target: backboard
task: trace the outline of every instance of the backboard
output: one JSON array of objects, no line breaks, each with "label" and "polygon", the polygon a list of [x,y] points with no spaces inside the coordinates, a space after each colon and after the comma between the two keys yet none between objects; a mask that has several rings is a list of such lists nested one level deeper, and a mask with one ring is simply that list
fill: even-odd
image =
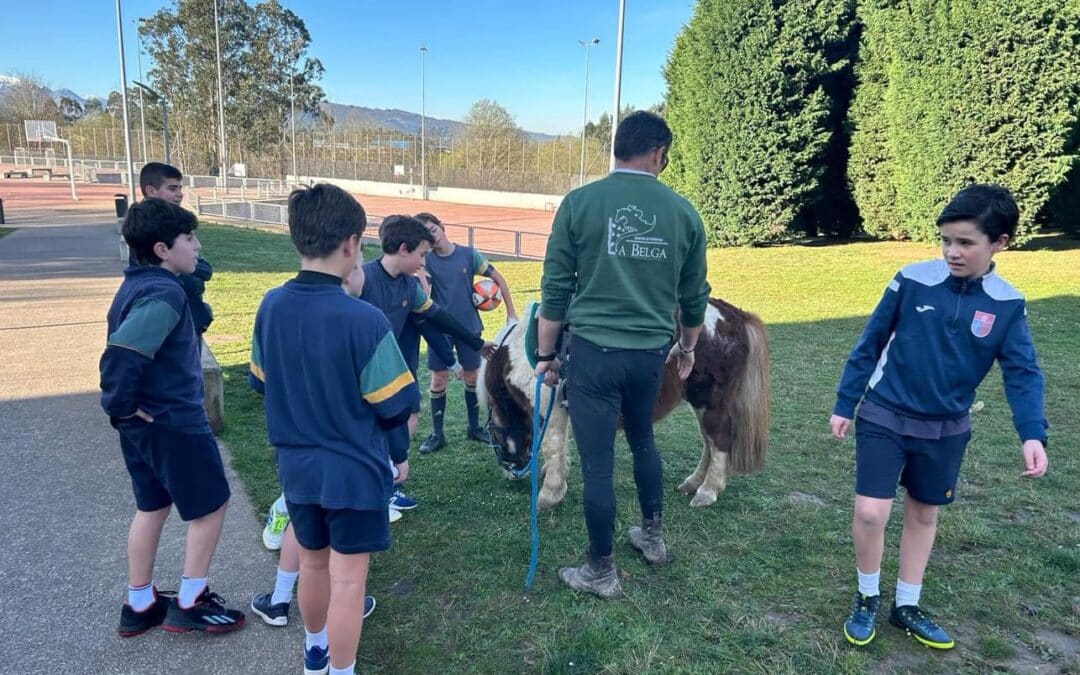
[{"label": "backboard", "polygon": [[59,138],[57,131],[57,127],[55,121],[35,120],[26,120],[24,123],[27,142],[39,142],[51,140]]}]

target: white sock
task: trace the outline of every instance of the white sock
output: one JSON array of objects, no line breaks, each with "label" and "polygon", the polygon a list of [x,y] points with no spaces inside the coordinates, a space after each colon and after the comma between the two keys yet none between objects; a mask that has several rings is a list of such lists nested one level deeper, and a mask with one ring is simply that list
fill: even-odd
[{"label": "white sock", "polygon": [[128,587],[128,598],[127,603],[135,612],[142,612],[152,605],[155,600],[153,586],[152,582],[140,587]]},{"label": "white sock", "polygon": [[910,605],[913,606],[918,606],[920,598],[922,585],[915,585],[904,582],[898,578],[896,586],[895,603],[897,607]]},{"label": "white sock", "polygon": [[879,583],[880,577],[880,569],[872,573],[865,573],[857,569],[858,579],[858,585],[859,593],[865,596],[870,597],[880,595]]},{"label": "white sock", "polygon": [[355,675],[355,667],[356,663],[355,661],[347,667],[340,669],[336,668],[331,665],[329,669],[329,675]]},{"label": "white sock", "polygon": [[305,625],[305,649],[310,649],[313,647],[319,647],[323,649],[328,649],[328,639],[327,630],[325,626],[322,630],[317,633],[308,632]]},{"label": "white sock", "polygon": [[207,586],[207,578],[195,578],[181,577],[181,584],[177,600],[180,608],[189,608],[194,605],[197,598]]},{"label": "white sock", "polygon": [[293,595],[293,588],[299,573],[298,571],[290,572],[284,571],[279,567],[276,574],[275,587],[271,599],[271,604],[289,603]]}]

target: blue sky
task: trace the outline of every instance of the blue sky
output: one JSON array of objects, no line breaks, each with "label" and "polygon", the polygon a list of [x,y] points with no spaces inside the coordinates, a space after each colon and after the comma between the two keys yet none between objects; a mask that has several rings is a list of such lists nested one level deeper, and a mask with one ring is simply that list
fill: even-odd
[{"label": "blue sky", "polygon": [[[600,44],[590,49],[589,119],[612,109],[618,0],[355,0],[351,3],[327,0],[281,0],[304,19],[312,36],[310,54],[320,59],[327,70],[322,82],[329,101],[419,112],[419,47],[426,44],[426,106],[429,116],[460,120],[474,101],[490,97],[506,107],[526,130],[554,133],[580,131],[584,80],[584,51],[577,41],[600,37]],[[0,27],[0,74],[31,73],[53,88],[67,87],[80,94],[104,95],[119,86],[114,3],[106,0],[64,0],[60,2],[12,3]],[[642,108],[662,100],[665,88],[662,69],[676,34],[692,14],[693,0],[627,0],[621,101]],[[169,4],[160,0],[125,0],[123,4],[128,79],[138,79],[133,18],[149,15]]]}]

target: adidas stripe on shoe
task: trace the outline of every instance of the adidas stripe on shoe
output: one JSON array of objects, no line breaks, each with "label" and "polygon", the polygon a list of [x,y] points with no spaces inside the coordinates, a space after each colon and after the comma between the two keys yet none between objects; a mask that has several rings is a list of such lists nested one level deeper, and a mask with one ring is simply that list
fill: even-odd
[{"label": "adidas stripe on shoe", "polygon": [[190,608],[181,608],[175,598],[169,604],[162,628],[167,631],[179,633],[191,631],[200,631],[210,633],[225,633],[234,631],[243,627],[245,623],[245,616],[243,612],[225,607],[223,598],[206,588],[199,596]]}]

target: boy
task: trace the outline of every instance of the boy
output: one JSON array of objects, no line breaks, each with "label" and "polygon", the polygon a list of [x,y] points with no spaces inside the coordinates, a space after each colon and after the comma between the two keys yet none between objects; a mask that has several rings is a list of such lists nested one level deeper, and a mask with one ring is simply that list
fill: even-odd
[{"label": "boy", "polygon": [[305,633],[305,673],[353,673],[362,629],[366,581],[371,553],[389,548],[388,504],[392,488],[388,445],[404,475],[409,468],[402,446],[387,439],[402,427],[419,395],[413,379],[405,365],[384,316],[374,308],[343,293],[340,287],[361,256],[360,239],[366,225],[365,211],[351,195],[333,185],[321,184],[294,191],[289,198],[289,234],[302,259],[298,277],[266,293],[255,318],[249,383],[264,394],[267,432],[276,454],[292,529],[300,545],[300,580],[298,596]]},{"label": "boy", "polygon": [[[409,340],[407,345],[401,343],[409,334],[409,320],[423,320],[415,329],[429,338],[431,348],[442,352],[443,362],[454,363],[453,354],[441,333],[446,333],[485,358],[493,353],[495,346],[460,324],[452,315],[435,304],[423,290],[416,276],[436,239],[420,220],[406,215],[394,215],[386,218],[379,229],[384,256],[364,265],[365,282],[361,297],[383,311],[386,315],[402,347],[410,351],[405,357],[414,375],[418,362],[419,342]],[[418,401],[409,420],[410,438],[418,422],[419,406]]]},{"label": "boy", "polygon": [[[129,208],[121,231],[131,251],[131,260],[108,314],[108,341],[100,362],[101,404],[120,436],[121,450],[131,479],[137,509],[128,534],[128,598],[122,609],[118,632],[123,638],[137,635],[159,624],[171,632],[201,631],[219,633],[244,627],[244,613],[224,607],[222,599],[207,588],[208,567],[220,535],[230,491],[218,449],[203,406],[203,386],[198,341],[190,315],[189,302],[176,276],[194,270],[200,245],[194,233],[198,221],[188,210],[152,197]],[[152,581],[157,545],[172,504],[189,527],[179,594],[158,594]]]},{"label": "boy", "polygon": [[[446,236],[441,221],[430,212],[415,215],[427,228],[434,238],[433,253],[425,258],[425,268],[431,279],[432,298],[459,320],[477,337],[483,332],[483,323],[472,301],[474,277],[478,275],[492,278],[499,288],[506,307],[508,322],[518,320],[506,280],[487,260],[483,255],[471,247],[453,244]],[[481,354],[461,340],[440,336],[439,338],[456,350],[457,360],[462,364],[468,424],[467,438],[489,444],[490,438],[486,429],[480,427],[476,383]],[[433,431],[420,447],[421,453],[429,453],[446,446],[443,428],[449,367],[453,362],[440,357],[436,350],[431,349],[428,356],[428,366],[431,373],[430,394]]]},{"label": "boy", "polygon": [[[139,178],[141,191],[144,197],[155,197],[180,206],[184,196],[181,172],[173,166],[157,162],[151,162],[144,165]],[[197,257],[195,272],[180,274],[179,279],[189,299],[191,314],[197,333],[201,337],[206,331],[213,319],[212,309],[203,299],[205,283],[211,279],[213,271],[211,266],[203,257]]]},{"label": "boy", "polygon": [[880,605],[879,578],[885,531],[898,481],[906,488],[898,581],[889,622],[928,647],[952,649],[954,639],[919,608],[923,577],[935,538],[938,509],[953,501],[963,455],[972,432],[968,413],[977,389],[996,359],[1000,365],[1025,464],[1024,477],[1040,477],[1047,471],[1047,423],[1043,415],[1043,378],[1028,328],[1024,298],[995,272],[992,257],[1006,247],[1018,223],[1019,211],[1009,191],[994,185],[976,184],[959,191],[937,219],[944,259],[904,266],[889,285],[846,363],[830,425],[834,438],[844,439],[860,399],[856,429],[856,492],[853,525],[858,581],[854,606],[843,628],[847,641],[862,647],[875,638],[874,620]]}]

